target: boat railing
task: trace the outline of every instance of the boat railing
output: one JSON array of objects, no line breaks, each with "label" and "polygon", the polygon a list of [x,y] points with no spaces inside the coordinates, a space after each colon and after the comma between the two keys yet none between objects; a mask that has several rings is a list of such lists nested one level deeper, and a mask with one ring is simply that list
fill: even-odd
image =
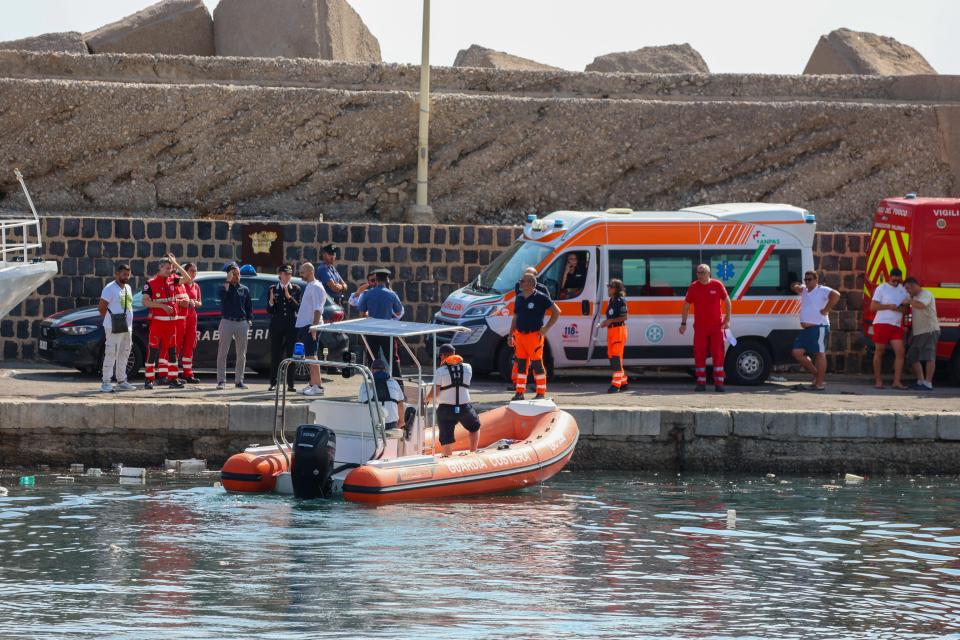
[{"label": "boat railing", "polygon": [[[283,359],[278,368],[277,379],[284,382],[287,378],[287,369],[293,365],[314,366],[343,369],[351,369],[359,373],[371,402],[367,402],[374,439],[377,444],[373,459],[381,457],[387,449],[387,441],[384,416],[382,406],[377,396],[373,375],[369,368],[361,364],[321,360],[310,358],[292,358]],[[273,432],[273,441],[285,459],[289,468],[290,460],[288,451],[292,451],[292,445],[286,437],[286,406],[287,384],[278,384],[275,393],[275,418]]]},{"label": "boat railing", "polygon": [[[20,171],[16,168],[14,173],[23,190],[32,213],[33,218],[9,219],[0,220],[0,262],[8,262],[16,260],[29,261],[29,251],[42,248],[40,221],[33,202]],[[35,241],[31,241],[31,237],[35,237]]]}]

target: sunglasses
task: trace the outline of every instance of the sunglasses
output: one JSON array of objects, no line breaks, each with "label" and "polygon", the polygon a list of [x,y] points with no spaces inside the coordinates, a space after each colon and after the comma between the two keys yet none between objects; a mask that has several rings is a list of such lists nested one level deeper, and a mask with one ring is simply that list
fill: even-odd
[{"label": "sunglasses", "polygon": [[816,279],[812,277],[811,277],[806,277],[805,276],[804,281],[812,281]]}]

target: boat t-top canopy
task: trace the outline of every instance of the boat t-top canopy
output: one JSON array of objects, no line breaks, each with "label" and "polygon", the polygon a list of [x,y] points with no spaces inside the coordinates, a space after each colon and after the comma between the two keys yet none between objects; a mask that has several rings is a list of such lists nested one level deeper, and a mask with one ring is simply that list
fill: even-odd
[{"label": "boat t-top canopy", "polygon": [[461,326],[398,321],[369,318],[361,318],[345,321],[311,326],[310,329],[319,332],[341,333],[351,335],[379,336],[383,337],[408,338],[446,333],[470,332],[469,328]]}]

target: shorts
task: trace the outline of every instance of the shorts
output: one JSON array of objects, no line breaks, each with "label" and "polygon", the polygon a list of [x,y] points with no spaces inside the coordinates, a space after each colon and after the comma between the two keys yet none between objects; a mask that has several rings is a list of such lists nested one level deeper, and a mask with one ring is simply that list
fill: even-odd
[{"label": "shorts", "polygon": [[455,428],[458,423],[462,424],[467,431],[474,433],[480,429],[481,425],[479,417],[471,404],[459,405],[460,413],[455,413],[455,405],[440,404],[437,408],[437,419],[440,445],[454,444],[455,440]]},{"label": "shorts", "polygon": [[297,342],[303,343],[304,347],[304,356],[311,359],[317,355],[318,347],[318,339],[311,335],[309,326],[297,328]]},{"label": "shorts", "polygon": [[805,350],[808,355],[812,355],[826,352],[828,343],[829,329],[829,325],[821,325],[803,328],[794,341],[793,348]]},{"label": "shorts", "polygon": [[873,326],[873,342],[877,345],[886,345],[895,340],[904,341],[904,329],[900,326],[883,323],[875,323]]},{"label": "shorts", "polygon": [[940,331],[933,331],[915,335],[912,337],[906,353],[906,361],[911,364],[917,362],[928,362],[935,361],[937,356],[937,344],[939,340]]}]

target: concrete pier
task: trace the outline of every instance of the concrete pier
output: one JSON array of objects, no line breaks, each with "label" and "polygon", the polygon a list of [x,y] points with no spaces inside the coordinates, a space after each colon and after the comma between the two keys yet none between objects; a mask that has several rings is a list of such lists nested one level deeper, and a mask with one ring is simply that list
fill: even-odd
[{"label": "concrete pier", "polygon": [[[861,379],[832,380],[831,393],[792,392],[793,381],[754,388],[730,388],[726,394],[692,394],[687,379],[650,377],[633,381],[627,394],[605,395],[606,379],[583,375],[562,378],[550,386],[557,404],[576,418],[582,436],[571,466],[583,469],[782,473],[957,473],[960,469],[960,401],[954,388],[939,389],[934,393],[876,392]],[[0,467],[65,466],[75,462],[106,467],[115,462],[140,466],[159,466],[165,458],[206,458],[213,468],[251,443],[270,443],[275,406],[264,382],[253,381],[249,391],[215,392],[209,384],[178,391],[160,390],[122,394],[98,394],[92,379],[60,371],[4,370],[0,372]],[[479,408],[498,406],[510,396],[500,381],[487,379],[473,386]],[[306,398],[295,397],[288,406],[288,433],[309,420]],[[327,382],[327,397],[351,398],[358,383],[335,378]]]}]

